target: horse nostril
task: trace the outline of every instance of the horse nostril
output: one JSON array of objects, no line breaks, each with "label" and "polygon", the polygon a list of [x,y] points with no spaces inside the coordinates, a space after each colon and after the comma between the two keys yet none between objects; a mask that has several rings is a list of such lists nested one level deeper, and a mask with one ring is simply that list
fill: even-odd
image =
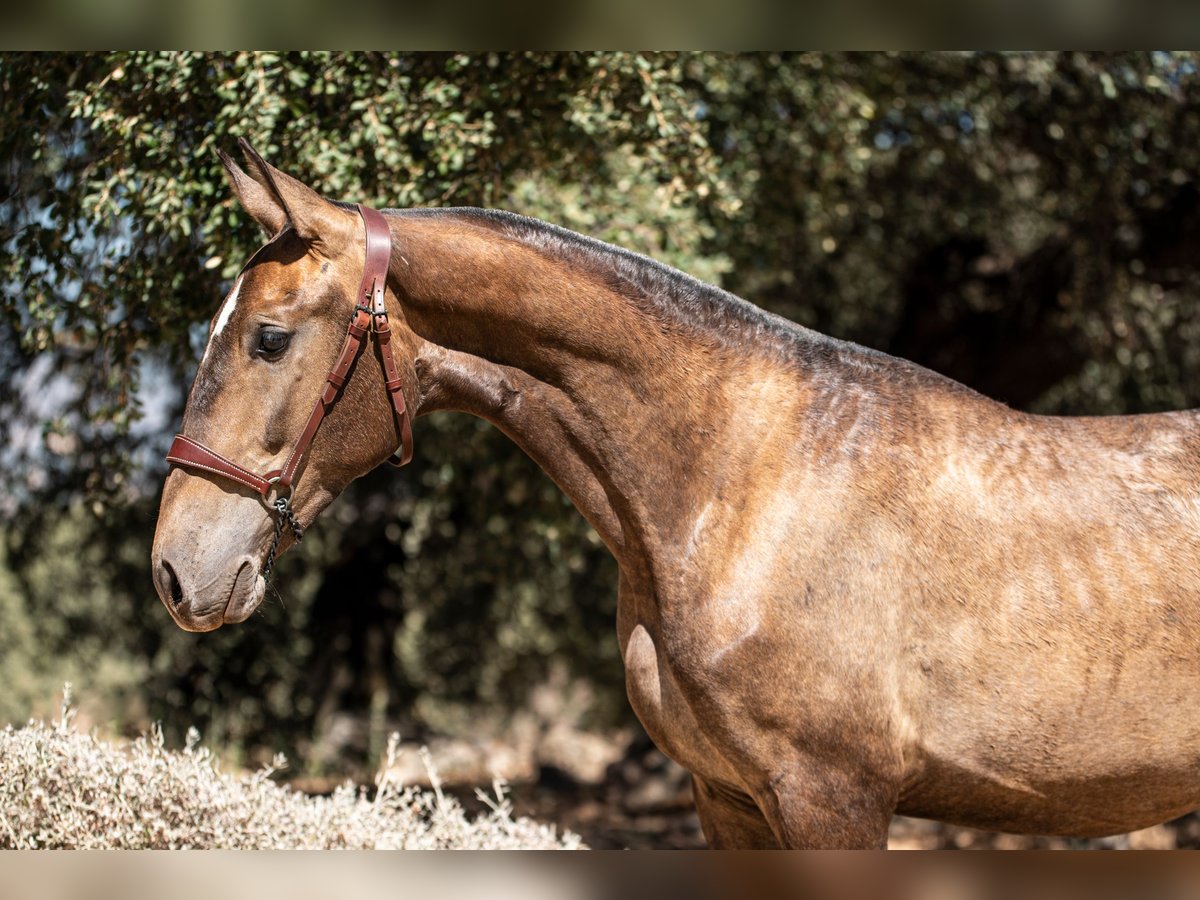
[{"label": "horse nostril", "polygon": [[163,565],[170,590],[172,601],[177,606],[183,601],[183,592],[179,580],[169,562],[164,561]]}]

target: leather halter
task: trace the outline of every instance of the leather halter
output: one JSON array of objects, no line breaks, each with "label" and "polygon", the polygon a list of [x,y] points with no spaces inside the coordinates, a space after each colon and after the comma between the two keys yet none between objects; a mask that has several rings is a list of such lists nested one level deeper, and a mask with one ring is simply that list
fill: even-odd
[{"label": "leather halter", "polygon": [[[384,297],[391,247],[391,236],[383,214],[359,203],[358,208],[366,229],[366,257],[354,311],[341,352],[329,373],[324,387],[300,436],[282,467],[259,475],[183,434],[176,434],[166,458],[169,463],[201,473],[219,476],[249,488],[266,499],[274,488],[281,494],[274,506],[281,517],[276,529],[276,545],[284,516],[290,514],[290,493],[299,467],[323,420],[341,395],[349,370],[365,346],[368,333],[373,329],[382,359],[385,385],[397,423],[401,444],[388,462],[400,467],[412,460],[413,446],[410,419],[390,346],[391,335]],[[301,533],[293,517],[289,523],[299,539]],[[274,555],[269,555],[267,571]]]}]

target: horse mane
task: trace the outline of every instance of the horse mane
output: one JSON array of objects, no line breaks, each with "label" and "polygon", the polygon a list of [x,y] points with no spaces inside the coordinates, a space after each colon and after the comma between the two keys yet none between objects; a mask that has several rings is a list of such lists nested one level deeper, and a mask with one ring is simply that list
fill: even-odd
[{"label": "horse mane", "polygon": [[708,343],[735,353],[766,353],[783,363],[802,366],[808,370],[822,365],[850,373],[855,380],[876,381],[899,385],[949,388],[979,397],[975,392],[953,380],[911,362],[874,349],[821,334],[778,315],[766,311],[737,296],[647,256],[577,233],[556,225],[503,210],[468,207],[384,209],[386,215],[398,217],[447,217],[467,221],[519,242],[551,258],[582,267],[647,314],[702,336]]},{"label": "horse mane", "polygon": [[722,339],[734,336],[749,328],[759,340],[776,337],[786,341],[795,339],[798,332],[807,330],[779,316],[775,316],[732,294],[649,257],[543,221],[502,210],[467,207],[385,210],[388,215],[457,218],[488,228],[532,248],[553,259],[566,260],[600,277],[609,288],[661,319],[689,326]]}]

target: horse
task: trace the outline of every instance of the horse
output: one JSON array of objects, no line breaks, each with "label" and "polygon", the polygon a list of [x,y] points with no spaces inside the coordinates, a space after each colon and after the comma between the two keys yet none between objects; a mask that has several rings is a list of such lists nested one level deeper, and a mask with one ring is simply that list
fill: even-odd
[{"label": "horse", "polygon": [[[1196,411],[1105,417],[1051,417],[1019,412],[910,362],[817,333],[647,258],[511,212],[463,208],[372,211],[329,200],[268,163],[242,139],[246,170],[221,154],[233,192],[269,239],[248,261],[212,321],[163,490],[151,561],[158,595],[178,626],[199,632],[246,619],[262,600],[269,566],[350,482],[387,460],[412,454],[408,416],[453,409],[489,420],[528,453],[576,505],[619,563],[617,630],[630,704],[658,748],[690,771],[702,830],[711,847],[883,848],[895,813],[993,830],[1073,836],[1106,836],[1159,823],[1200,806],[1200,422]],[[356,357],[334,377],[354,341]]]}]

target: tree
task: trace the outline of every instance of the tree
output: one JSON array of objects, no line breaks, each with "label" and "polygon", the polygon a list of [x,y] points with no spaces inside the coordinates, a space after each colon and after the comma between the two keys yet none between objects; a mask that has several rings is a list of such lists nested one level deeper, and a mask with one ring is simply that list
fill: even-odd
[{"label": "tree", "polygon": [[[81,586],[89,577],[70,556],[54,563],[70,573],[48,579],[39,564],[64,527],[75,542],[148,549],[146,518],[164,468],[160,460],[216,300],[259,241],[255,228],[230,197],[214,151],[247,134],[263,152],[330,195],[387,205],[513,205],[717,277],[723,261],[699,246],[710,231],[692,198],[721,196],[716,156],[707,149],[681,72],[687,58],[671,54],[172,54],[115,54],[0,57],[5,168],[3,225],[7,373],[20,389],[9,401],[11,514],[21,518],[7,536],[22,605],[58,604],[62,582],[73,580],[99,607],[100,593]],[[421,692],[510,700],[543,674],[552,655],[596,663],[619,682],[612,631],[611,565],[593,534],[537,469],[498,435],[463,417],[437,417],[421,424],[418,459],[399,480],[377,478],[326,516],[327,528],[306,541],[306,558],[282,568],[290,621],[204,646],[180,645],[156,611],[138,616],[123,639],[102,621],[87,627],[108,634],[130,659],[158,651],[157,698],[188,696],[193,718],[223,717],[240,739],[239,722],[312,722],[332,704],[373,702],[383,681],[394,707],[407,708]],[[149,582],[103,555],[91,576],[147,603]],[[50,418],[43,440],[12,441],[17,432],[32,433],[38,418]],[[345,689],[340,657],[339,630],[354,655]],[[32,385],[49,377],[56,403],[38,403]],[[149,711],[181,726],[187,722],[160,700]],[[64,511],[84,497],[100,522]],[[143,524],[110,527],[135,507]],[[326,567],[366,579],[320,579]],[[327,682],[307,679],[314,670],[331,674]]]}]

